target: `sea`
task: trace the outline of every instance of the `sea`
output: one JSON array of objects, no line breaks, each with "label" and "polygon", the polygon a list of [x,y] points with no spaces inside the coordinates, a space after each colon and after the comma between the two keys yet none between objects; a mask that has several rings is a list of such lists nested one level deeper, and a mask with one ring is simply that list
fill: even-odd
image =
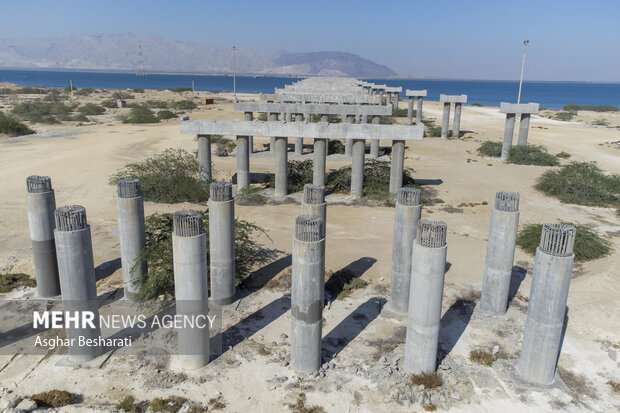
[{"label": "sea", "polygon": [[[156,89],[193,88],[199,91],[233,91],[233,75],[227,76],[181,74],[148,74],[139,76],[135,73],[114,73],[83,71],[14,70],[0,70],[0,81],[26,86],[64,88],[71,83],[77,88],[87,88],[119,90],[140,88],[145,89]],[[573,103],[584,105],[608,105],[620,108],[620,83],[523,81],[521,103],[534,102],[539,103],[541,108],[560,109],[566,104]],[[402,97],[405,98],[405,89],[428,89],[427,100],[439,100],[439,94],[468,94],[468,104],[479,104],[487,106],[499,106],[500,102],[516,102],[519,88],[518,80],[510,81],[453,80],[424,79],[363,79],[370,82],[403,87]],[[273,93],[275,88],[280,88],[302,78],[293,77],[245,76],[235,76],[236,92],[263,93]]]}]

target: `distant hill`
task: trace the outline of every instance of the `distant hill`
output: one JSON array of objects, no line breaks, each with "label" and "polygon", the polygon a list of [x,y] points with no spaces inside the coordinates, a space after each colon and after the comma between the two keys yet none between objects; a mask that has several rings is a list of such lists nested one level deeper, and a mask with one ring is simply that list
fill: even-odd
[{"label": "distant hill", "polygon": [[[206,42],[186,42],[156,37],[130,34],[115,34],[113,35],[78,35],[63,37],[31,39],[27,38],[11,39],[0,39],[0,68],[49,69],[77,69],[126,71],[181,72],[223,74],[232,73],[232,50]],[[335,52],[294,53],[284,51],[274,51],[237,48],[236,57],[236,68],[238,73],[254,74],[303,75],[330,76],[372,77],[391,77],[397,74],[388,67],[349,53]],[[141,41],[142,61],[140,61],[138,45]]]}]

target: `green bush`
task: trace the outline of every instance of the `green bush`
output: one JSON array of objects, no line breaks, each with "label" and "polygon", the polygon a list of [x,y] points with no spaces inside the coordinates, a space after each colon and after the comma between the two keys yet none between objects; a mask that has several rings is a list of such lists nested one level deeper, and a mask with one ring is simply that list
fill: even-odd
[{"label": "green bush", "polygon": [[555,155],[557,158],[561,158],[566,159],[571,157],[571,154],[570,154],[566,152],[562,151],[563,152],[558,153]]},{"label": "green bush", "polygon": [[539,177],[534,187],[547,195],[558,198],[561,202],[581,205],[619,208],[620,204],[620,175],[616,174],[607,175],[597,167],[595,162],[574,162],[557,169],[548,170]]},{"label": "green bush", "polygon": [[[141,288],[137,298],[141,301],[156,299],[161,296],[170,299],[174,298],[174,281],[172,247],[173,214],[168,213],[164,214],[154,214],[147,217],[145,221],[146,235],[146,245],[141,252],[137,262],[147,261],[148,273],[140,279]],[[235,260],[236,284],[240,283],[249,276],[255,267],[271,261],[276,257],[277,251],[266,248],[256,240],[261,235],[268,236],[262,228],[250,222],[236,219],[234,227],[235,239]],[[209,261],[209,220],[208,213],[202,212],[205,231],[207,235],[207,258]]]},{"label": "green bush", "polygon": [[179,93],[184,92],[189,92],[193,91],[193,89],[188,87],[180,87],[178,88],[169,88],[168,90]]},{"label": "green bush", "polygon": [[74,88],[74,93],[78,96],[85,96],[89,95],[95,91],[94,88],[92,88],[88,87],[90,88],[85,88],[77,90],[77,92]]},{"label": "green bush", "polygon": [[112,109],[113,108],[117,108],[117,101],[114,99],[107,99],[103,101],[102,100],[101,104],[103,107]]},{"label": "green bush", "polygon": [[235,198],[237,202],[241,205],[263,205],[267,202],[267,198],[263,193],[263,189],[255,186],[247,186],[241,190],[237,193]]},{"label": "green bush", "polygon": [[263,112],[261,113],[260,113],[257,119],[259,121],[268,121],[268,114],[264,112]]},{"label": "green bush", "polygon": [[430,137],[441,137],[442,126],[430,126],[428,127],[427,127],[425,132],[425,136]]},{"label": "green bush", "polygon": [[[288,192],[298,192],[303,191],[304,184],[312,183],[313,177],[313,160],[305,160],[303,161],[288,161],[287,165],[288,169],[287,178],[287,188]],[[266,183],[266,187],[275,188],[275,175],[270,175]]]},{"label": "green bush", "polygon": [[28,398],[38,403],[37,404],[41,407],[50,407],[57,408],[72,404],[76,402],[76,396],[64,390],[50,390],[48,391],[32,395]]},{"label": "green bush", "polygon": [[[584,226],[576,224],[568,223],[576,228],[576,233],[574,247],[575,261],[580,262],[588,261],[600,258],[608,255],[611,251],[611,242],[602,238],[595,232]],[[526,252],[533,255],[536,253],[536,249],[540,244],[543,224],[527,224],[518,234],[517,241],[517,245]]]},{"label": "green bush", "polygon": [[90,121],[87,116],[82,113],[79,113],[75,115],[70,117],[68,120],[80,122],[88,122]]},{"label": "green bush", "polygon": [[190,100],[182,100],[180,101],[174,102],[174,107],[179,110],[190,110],[195,109],[198,107],[196,103]]},{"label": "green bush", "polygon": [[142,161],[129,163],[109,178],[110,185],[114,185],[121,179],[135,178],[139,179],[145,201],[168,203],[191,202],[202,202],[208,200],[209,192],[198,179],[198,162],[195,156],[181,149],[167,149],[163,152],[155,155]]},{"label": "green bush", "polygon": [[66,116],[71,112],[71,108],[62,103],[27,102],[23,102],[14,106],[11,113],[21,120],[26,120],[35,123],[58,123],[57,116]]},{"label": "green bush", "polygon": [[162,110],[157,113],[157,118],[161,120],[176,118],[179,116],[168,110]]},{"label": "green bush", "polygon": [[9,136],[18,136],[27,135],[35,133],[34,131],[24,124],[10,117],[5,116],[0,111],[0,134],[6,134]]},{"label": "green bush", "polygon": [[392,116],[380,116],[380,124],[386,124],[388,125],[393,124],[396,122],[394,117]]},{"label": "green bush", "polygon": [[183,405],[185,401],[184,399],[178,396],[171,396],[164,399],[160,398],[156,398],[151,401],[149,405],[149,410],[152,412],[158,412],[175,413],[179,411]]},{"label": "green bush", "polygon": [[27,274],[23,273],[10,273],[6,274],[0,274],[0,293],[7,293],[12,291],[17,288],[24,287],[29,288],[36,287],[36,281]]},{"label": "green bush", "polygon": [[137,403],[134,396],[128,395],[123,398],[120,402],[115,405],[115,410],[122,410],[127,413],[141,413],[145,410],[139,405],[141,404]]},{"label": "green bush", "polygon": [[502,147],[502,142],[488,141],[484,141],[478,148],[479,154],[486,156],[497,157],[501,157]]},{"label": "green bush", "polygon": [[211,143],[215,145],[215,155],[219,157],[225,157],[229,155],[236,147],[236,143],[230,139],[224,138],[220,135],[211,135]]},{"label": "green bush", "polygon": [[133,124],[156,123],[160,121],[150,109],[143,106],[136,106],[132,107],[129,114],[121,117],[122,122],[126,124]]},{"label": "green bush", "polygon": [[345,150],[345,145],[342,141],[330,139],[329,141],[328,139],[328,154],[344,154]]},{"label": "green bush", "polygon": [[131,92],[136,93],[145,93],[145,90],[141,88],[135,88],[131,90],[133,91]]},{"label": "green bush", "polygon": [[126,100],[133,99],[136,97],[135,96],[129,93],[120,91],[118,91],[113,94],[113,98],[117,100]]},{"label": "green bush", "polygon": [[556,113],[554,117],[554,119],[562,121],[569,121],[573,119],[576,115],[576,113],[575,112],[565,111],[561,111],[557,113]]},{"label": "green bush", "polygon": [[507,160],[507,163],[522,165],[553,166],[559,165],[559,161],[557,157],[548,153],[547,152],[545,147],[536,145],[519,145],[511,147]]},{"label": "green bush", "polygon": [[85,115],[99,115],[105,113],[105,108],[102,106],[92,103],[86,103],[78,108],[79,112]]},{"label": "green bush", "polygon": [[150,108],[166,109],[170,108],[169,107],[168,103],[164,101],[160,100],[147,100],[144,105]]},{"label": "green bush", "polygon": [[15,90],[16,95],[17,94],[42,94],[47,93],[47,89],[39,88],[27,86],[26,87],[22,87]]},{"label": "green bush", "polygon": [[603,119],[596,119],[598,120],[594,120],[591,124],[595,126],[603,126],[607,127],[609,125],[607,120]]},{"label": "green bush", "polygon": [[[407,117],[408,115],[408,108],[393,108],[392,116],[395,117]],[[415,117],[415,110],[413,116]]]},{"label": "green bush", "polygon": [[619,111],[617,107],[606,105],[586,105],[570,104],[566,104],[563,108],[564,111],[577,111],[582,110],[586,111],[607,112],[614,112]]}]

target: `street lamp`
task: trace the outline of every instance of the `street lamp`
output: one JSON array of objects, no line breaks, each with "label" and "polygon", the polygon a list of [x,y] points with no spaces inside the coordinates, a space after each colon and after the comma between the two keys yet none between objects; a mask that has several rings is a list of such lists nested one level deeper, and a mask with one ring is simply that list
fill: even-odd
[{"label": "street lamp", "polygon": [[233,46],[233,83],[234,99],[235,103],[237,101],[236,92],[236,48],[237,47]]},{"label": "street lamp", "polygon": [[523,42],[524,46],[523,55],[522,65],[520,81],[519,88],[517,105],[518,103],[519,105],[521,94],[523,77],[525,60],[526,55],[527,45],[529,44],[529,40],[524,40]]}]

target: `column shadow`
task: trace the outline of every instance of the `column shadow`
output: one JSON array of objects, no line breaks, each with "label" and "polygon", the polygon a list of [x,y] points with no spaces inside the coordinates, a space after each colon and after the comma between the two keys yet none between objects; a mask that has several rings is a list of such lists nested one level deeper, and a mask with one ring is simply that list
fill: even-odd
[{"label": "column shadow", "polygon": [[437,358],[437,364],[438,366],[453,349],[465,330],[470,321],[476,305],[475,301],[464,299],[457,299],[444,314],[440,321],[439,342]]},{"label": "column shadow", "polygon": [[354,261],[345,267],[333,273],[325,284],[326,301],[334,301],[338,295],[342,292],[345,285],[356,278],[360,278],[377,260],[371,257],[363,257]]},{"label": "column shadow", "polygon": [[512,268],[508,298],[508,307],[516,295],[518,291],[523,280],[525,279],[527,271],[526,269],[520,266],[513,266]]},{"label": "column shadow", "polygon": [[262,267],[255,271],[246,279],[243,282],[240,286],[240,290],[238,294],[238,298],[245,297],[253,292],[262,288],[277,275],[285,269],[292,265],[292,255],[288,254]]},{"label": "column shadow", "polygon": [[118,270],[118,269],[122,268],[121,257],[108,261],[102,263],[95,268],[95,273],[96,281],[99,281],[108,277]]}]

